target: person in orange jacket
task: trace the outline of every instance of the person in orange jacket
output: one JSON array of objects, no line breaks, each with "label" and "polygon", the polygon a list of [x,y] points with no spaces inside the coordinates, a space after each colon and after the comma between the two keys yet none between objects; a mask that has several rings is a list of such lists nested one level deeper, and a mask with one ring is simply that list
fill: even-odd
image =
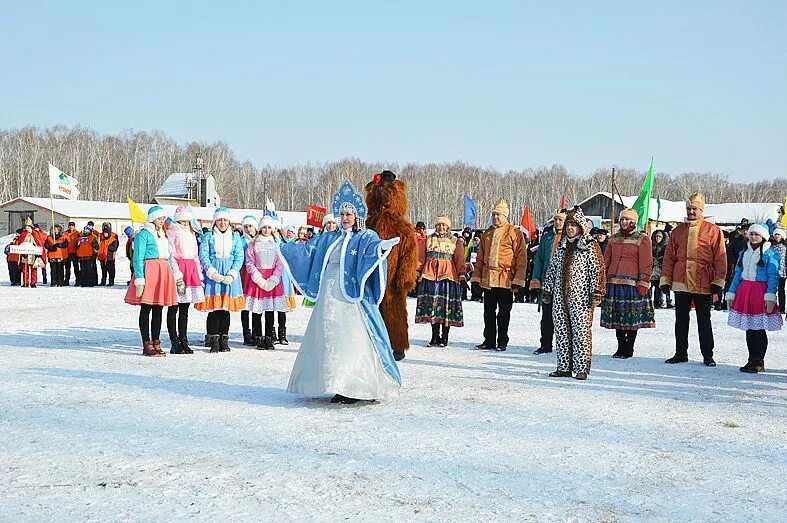
[{"label": "person in orange jacket", "polygon": [[79,281],[79,262],[76,253],[80,235],[75,226],[75,222],[70,221],[64,234],[68,242],[67,253],[67,259],[65,265],[64,286],[69,286],[71,277],[71,268],[73,265],[73,269],[75,280],[75,285],[78,285]]},{"label": "person in orange jacket", "polygon": [[21,273],[19,267],[19,254],[10,252],[10,247],[18,245],[21,241],[20,237],[23,229],[16,229],[14,238],[5,248],[5,252],[9,275],[10,285],[13,286],[21,286]]},{"label": "person in orange jacket", "polygon": [[102,231],[99,238],[99,242],[98,259],[100,263],[102,273],[101,282],[97,285],[102,286],[113,286],[115,277],[115,262],[116,252],[119,246],[119,240],[117,234],[113,232],[110,222],[104,222],[102,225]]},{"label": "person in orange jacket", "polygon": [[76,255],[79,261],[79,272],[77,285],[84,287],[92,287],[96,285],[98,279],[96,262],[95,261],[99,247],[99,240],[93,233],[92,228],[88,225],[86,225],[79,237],[77,242]]},{"label": "person in orange jacket", "polygon": [[65,280],[65,264],[68,263],[68,254],[67,252],[69,243],[68,239],[62,231],[62,225],[56,224],[53,228],[53,233],[46,238],[44,245],[45,249],[48,253],[48,256],[51,268],[51,281],[50,286],[55,286],[59,287],[68,283]]}]

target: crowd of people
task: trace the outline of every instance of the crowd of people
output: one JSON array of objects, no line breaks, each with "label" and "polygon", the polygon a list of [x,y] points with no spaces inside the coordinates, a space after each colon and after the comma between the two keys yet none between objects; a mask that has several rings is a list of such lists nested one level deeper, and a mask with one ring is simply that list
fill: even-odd
[{"label": "crowd of people", "polygon": [[[430,235],[424,222],[415,223],[418,255],[415,322],[432,326],[428,347],[448,347],[450,329],[464,326],[463,300],[483,302],[484,330],[478,350],[507,351],[513,302],[538,302],[541,311],[538,355],[556,352],[556,369],[550,376],[587,380],[592,368],[594,309],[601,307],[600,326],[617,331],[616,359],[633,358],[638,329],[656,328],[654,308],[675,309],[675,353],[666,364],[688,362],[690,310],[695,309],[701,355],[706,366],[715,367],[711,309],[729,309],[728,325],[744,331],[749,354],[741,372],[763,373],[768,331],[781,330],[785,303],[787,233],[773,224],[742,223],[728,234],[703,217],[704,197],[696,192],[687,199],[685,222],[648,233],[637,228],[638,216],[633,209],[622,209],[614,233],[595,227],[579,207],[557,211],[544,231],[531,234],[509,222],[509,205],[502,198],[493,206],[491,227],[454,233],[448,216],[436,217]],[[200,229],[187,207],[178,207],[171,218],[160,206],[151,206],[142,231],[124,230],[132,274],[124,301],[139,308],[139,327],[144,356],[165,356],[160,339],[165,307],[171,354],[192,354],[187,331],[190,306],[207,313],[205,345],[213,353],[228,352],[232,313],[240,313],[244,344],[263,350],[275,350],[275,344],[287,344],[287,313],[295,308],[300,294],[305,305],[314,307],[288,387],[291,392],[310,395],[331,392],[339,403],[394,395],[402,381],[378,307],[385,293],[386,257],[399,238],[381,240],[373,231],[360,227],[366,211],[361,197],[347,181],[334,197],[334,212],[325,216],[322,230],[284,227],[276,216],[247,217],[233,227],[227,208],[216,208],[211,228]],[[40,255],[7,253],[11,285],[36,288],[40,270],[46,285],[49,266],[51,286],[68,286],[73,271],[78,286],[115,285],[115,259],[120,242],[109,223],[103,223],[99,232],[90,221],[79,231],[71,221],[65,231],[57,224],[48,236],[37,224],[27,222],[10,245],[31,244],[42,248]]]}]

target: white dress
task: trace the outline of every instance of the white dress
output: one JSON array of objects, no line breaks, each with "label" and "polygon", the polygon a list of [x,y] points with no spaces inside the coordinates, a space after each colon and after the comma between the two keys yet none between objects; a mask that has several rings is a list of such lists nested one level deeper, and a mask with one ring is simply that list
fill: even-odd
[{"label": "white dress", "polygon": [[288,392],[314,397],[326,394],[339,394],[346,397],[363,400],[382,399],[399,395],[399,386],[384,370],[365,323],[360,304],[347,302],[340,289],[339,274],[340,248],[335,248],[331,253],[322,277],[318,299],[313,311],[289,380]]}]

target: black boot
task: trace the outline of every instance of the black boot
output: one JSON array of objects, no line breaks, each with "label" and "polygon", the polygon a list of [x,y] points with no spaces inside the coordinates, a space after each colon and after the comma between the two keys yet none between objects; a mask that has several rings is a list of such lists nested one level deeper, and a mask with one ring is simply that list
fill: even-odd
[{"label": "black boot", "polygon": [[220,335],[206,335],[206,346],[210,347],[209,353],[216,353],[220,352]]},{"label": "black boot", "polygon": [[265,350],[275,350],[274,342],[275,338],[275,330],[273,326],[269,327],[271,328],[266,328],[265,336],[263,338],[264,346]]},{"label": "black boot", "polygon": [[442,335],[440,339],[440,343],[439,346],[442,347],[446,347],[448,346],[449,336],[449,332],[450,326],[444,324],[442,327]]},{"label": "black boot", "polygon": [[637,331],[628,331],[627,336],[625,349],[625,353],[623,355],[623,359],[627,359],[633,357],[634,348],[635,340],[636,342]]},{"label": "black boot", "polygon": [[211,339],[211,335],[207,334],[206,334],[204,339],[203,346],[206,347],[212,347]]},{"label": "black boot", "polygon": [[282,345],[288,345],[288,341],[286,335],[286,327],[280,325],[278,328],[278,343]]},{"label": "black boot", "polygon": [[625,357],[626,350],[627,336],[627,332],[616,328],[616,337],[618,345],[617,350],[612,357],[617,359],[621,359]]},{"label": "black boot", "polygon": [[432,332],[432,336],[428,344],[427,343],[427,347],[432,347],[437,346],[440,342],[440,325],[432,322],[431,326]]},{"label": "black boot", "polygon": [[190,347],[188,343],[188,339],[186,335],[179,337],[180,346],[181,346],[183,354],[193,354],[193,350]]},{"label": "black boot", "polygon": [[225,334],[220,336],[219,347],[219,352],[229,352],[230,348],[228,344],[228,335]]},{"label": "black boot", "polygon": [[176,337],[170,337],[170,341],[171,345],[170,354],[183,354],[184,352],[179,339]]},{"label": "black boot", "polygon": [[687,354],[683,354],[676,352],[674,356],[666,360],[665,359],[665,363],[672,364],[676,364],[681,363],[688,362],[688,358]]},{"label": "black boot", "polygon": [[248,329],[244,329],[243,332],[243,345],[250,346],[254,346],[255,344],[255,339],[253,335],[252,337],[252,332]]},{"label": "black boot", "polygon": [[266,350],[266,343],[265,345],[264,337],[260,336],[255,336],[257,337],[254,337],[256,348],[258,350]]},{"label": "black boot", "polygon": [[406,353],[402,351],[403,352],[399,352],[395,351],[393,353],[395,360],[396,361],[400,361],[404,359],[405,359]]}]

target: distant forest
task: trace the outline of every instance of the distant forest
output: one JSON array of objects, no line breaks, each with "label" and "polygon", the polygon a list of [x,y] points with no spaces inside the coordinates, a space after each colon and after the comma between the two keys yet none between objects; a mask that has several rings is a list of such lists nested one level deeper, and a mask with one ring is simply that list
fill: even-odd
[{"label": "distant forest", "polygon": [[[0,202],[19,196],[48,196],[47,165],[48,161],[79,180],[80,200],[125,201],[127,195],[139,202],[147,203],[170,173],[190,171],[197,152],[201,153],[206,171],[214,175],[223,204],[234,207],[262,209],[266,198],[272,199],[280,210],[303,210],[310,204],[328,206],[332,194],[344,179],[348,179],[359,189],[377,172],[389,168],[409,185],[410,219],[429,222],[438,215],[449,215],[457,226],[462,222],[464,193],[474,199],[478,208],[478,226],[485,226],[485,215],[497,198],[506,197],[511,207],[511,220],[517,223],[525,205],[529,205],[537,223],[548,219],[564,194],[568,205],[580,201],[598,191],[610,191],[611,166],[601,167],[586,175],[573,174],[560,164],[504,172],[460,162],[417,164],[386,164],[349,158],[323,163],[305,163],[287,167],[267,165],[259,166],[238,159],[227,142],[193,142],[181,144],[159,131],[127,131],[114,135],[104,135],[84,127],[55,126],[43,129],[35,127],[0,130]],[[657,172],[653,196],[680,201],[693,191],[703,191],[708,203],[739,202],[781,202],[787,192],[787,178],[740,183],[731,182],[725,175],[711,172],[670,174]],[[645,174],[642,170],[617,166],[616,175],[618,189],[624,196],[638,194]]]}]

